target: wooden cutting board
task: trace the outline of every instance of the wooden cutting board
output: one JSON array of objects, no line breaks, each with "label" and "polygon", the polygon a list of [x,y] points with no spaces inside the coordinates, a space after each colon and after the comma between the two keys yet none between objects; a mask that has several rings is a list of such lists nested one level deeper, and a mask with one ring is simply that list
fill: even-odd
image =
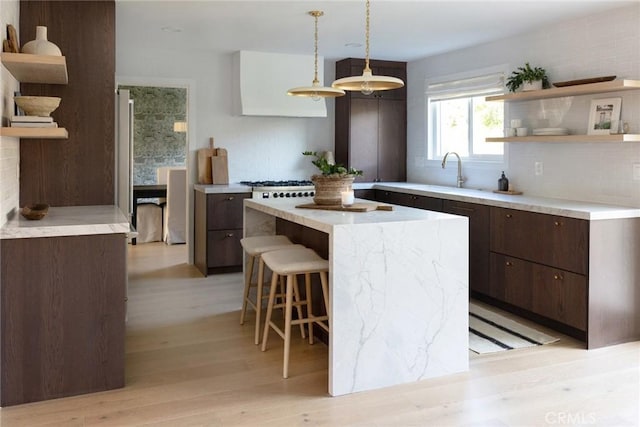
[{"label": "wooden cutting board", "polygon": [[212,184],[229,184],[228,175],[228,163],[227,150],[223,148],[218,148],[215,155],[210,158],[211,163],[212,179]]},{"label": "wooden cutting board", "polygon": [[389,205],[385,205],[374,203],[355,203],[351,206],[331,205],[320,205],[313,203],[309,203],[307,204],[297,205],[296,208],[324,210],[346,211],[355,212],[368,212],[376,210],[393,211],[393,206]]},{"label": "wooden cutting board", "polygon": [[214,138],[211,136],[210,141],[209,148],[199,149],[197,153],[198,181],[199,184],[213,184],[212,175],[211,158],[216,155],[216,150],[214,147]]}]

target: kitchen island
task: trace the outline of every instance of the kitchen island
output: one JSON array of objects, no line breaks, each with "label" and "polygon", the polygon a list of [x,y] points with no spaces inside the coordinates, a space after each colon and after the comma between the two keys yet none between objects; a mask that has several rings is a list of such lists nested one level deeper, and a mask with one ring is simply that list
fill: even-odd
[{"label": "kitchen island", "polygon": [[245,199],[244,204],[244,236],[271,235],[277,232],[277,222],[286,221],[326,235],[329,263],[330,315],[328,393],[334,396],[368,390],[466,371],[468,366],[468,219],[464,217],[398,206],[394,206],[392,211],[351,212],[302,209],[295,206],[312,202],[310,198],[292,199]]}]

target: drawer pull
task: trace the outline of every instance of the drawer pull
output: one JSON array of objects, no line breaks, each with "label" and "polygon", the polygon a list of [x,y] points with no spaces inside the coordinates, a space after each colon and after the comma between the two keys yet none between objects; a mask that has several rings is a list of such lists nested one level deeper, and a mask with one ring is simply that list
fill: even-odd
[{"label": "drawer pull", "polygon": [[224,236],[227,237],[234,237],[234,233],[228,233]]},{"label": "drawer pull", "polygon": [[563,275],[561,274],[554,274],[554,279],[557,280],[563,280]]},{"label": "drawer pull", "polygon": [[557,226],[561,226],[564,224],[560,221],[554,221],[554,225]]},{"label": "drawer pull", "polygon": [[512,214],[506,214],[505,217],[508,218],[512,218]]},{"label": "drawer pull", "polygon": [[513,263],[510,261],[506,261],[505,264],[508,268],[509,267],[513,266]]},{"label": "drawer pull", "polygon": [[226,199],[230,201],[234,200],[234,196],[230,196]]}]

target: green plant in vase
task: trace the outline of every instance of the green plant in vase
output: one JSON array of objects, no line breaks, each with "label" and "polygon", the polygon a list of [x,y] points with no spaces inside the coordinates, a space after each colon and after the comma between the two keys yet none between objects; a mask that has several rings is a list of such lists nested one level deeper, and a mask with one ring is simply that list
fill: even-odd
[{"label": "green plant in vase", "polygon": [[340,205],[342,202],[342,192],[349,192],[353,196],[352,184],[356,176],[363,176],[363,171],[352,168],[348,168],[343,165],[331,162],[323,155],[310,151],[306,151],[301,154],[308,156],[314,156],[312,163],[319,169],[321,173],[312,175],[311,178],[315,188],[314,202],[318,205]]},{"label": "green plant in vase", "polygon": [[529,63],[527,62],[524,67],[519,67],[514,71],[512,73],[507,80],[506,85],[510,92],[516,92],[520,87],[524,91],[533,90],[537,90],[550,87],[549,80],[545,70],[539,67],[531,67]]}]

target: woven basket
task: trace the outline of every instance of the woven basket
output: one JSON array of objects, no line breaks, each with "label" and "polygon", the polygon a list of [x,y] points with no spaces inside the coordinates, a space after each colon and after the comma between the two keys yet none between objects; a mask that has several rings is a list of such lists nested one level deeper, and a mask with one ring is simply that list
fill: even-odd
[{"label": "woven basket", "polygon": [[341,205],[341,192],[352,190],[352,184],[355,178],[353,175],[337,176],[314,175],[310,178],[315,187],[314,203],[320,205]]},{"label": "woven basket", "polygon": [[50,205],[42,203],[40,204],[31,204],[23,207],[20,212],[23,217],[30,220],[39,220],[43,218],[47,215],[49,206]]}]

